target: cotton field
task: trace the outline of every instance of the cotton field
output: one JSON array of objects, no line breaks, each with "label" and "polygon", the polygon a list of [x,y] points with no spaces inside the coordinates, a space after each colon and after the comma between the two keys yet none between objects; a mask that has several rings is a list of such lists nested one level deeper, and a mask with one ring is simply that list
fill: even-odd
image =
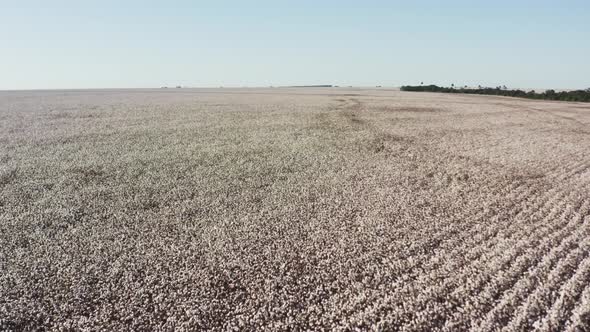
[{"label": "cotton field", "polygon": [[225,331],[390,331],[590,331],[590,104],[486,96],[407,92],[390,89],[318,88],[94,90],[0,92],[0,330]]}]

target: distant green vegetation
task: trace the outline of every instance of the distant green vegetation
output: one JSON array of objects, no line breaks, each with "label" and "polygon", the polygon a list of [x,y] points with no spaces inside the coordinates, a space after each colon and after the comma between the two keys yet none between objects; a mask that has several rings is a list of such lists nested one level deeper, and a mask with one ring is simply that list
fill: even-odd
[{"label": "distant green vegetation", "polygon": [[431,92],[454,93],[493,95],[516,97],[535,99],[568,101],[590,102],[590,88],[585,90],[566,91],[558,92],[552,90],[548,90],[542,93],[536,93],[535,91],[511,90],[506,88],[506,86],[493,88],[488,87],[468,88],[467,87],[457,88],[453,85],[452,87],[440,87],[436,85],[422,85],[418,86],[402,86],[401,91]]}]

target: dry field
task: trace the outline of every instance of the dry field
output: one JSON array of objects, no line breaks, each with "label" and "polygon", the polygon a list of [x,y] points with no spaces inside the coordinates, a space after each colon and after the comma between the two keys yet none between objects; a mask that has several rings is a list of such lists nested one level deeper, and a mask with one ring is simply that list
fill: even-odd
[{"label": "dry field", "polygon": [[380,89],[284,89],[203,89],[0,92],[0,330],[236,330],[267,331],[293,330],[588,331],[590,327],[590,105],[497,97],[411,93]]}]

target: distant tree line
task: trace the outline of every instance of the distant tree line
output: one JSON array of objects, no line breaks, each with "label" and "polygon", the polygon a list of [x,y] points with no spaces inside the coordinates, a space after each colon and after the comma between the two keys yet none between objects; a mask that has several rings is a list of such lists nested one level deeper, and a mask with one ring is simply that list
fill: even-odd
[{"label": "distant tree line", "polygon": [[455,88],[453,84],[451,87],[440,87],[436,85],[422,85],[418,86],[402,86],[401,91],[432,92],[455,93],[490,95],[495,95],[535,99],[552,100],[569,101],[586,102],[590,102],[590,88],[585,90],[566,91],[558,92],[550,90],[540,93],[534,92],[536,91],[511,90],[502,85],[494,88],[488,87],[469,88],[465,87],[459,88]]}]

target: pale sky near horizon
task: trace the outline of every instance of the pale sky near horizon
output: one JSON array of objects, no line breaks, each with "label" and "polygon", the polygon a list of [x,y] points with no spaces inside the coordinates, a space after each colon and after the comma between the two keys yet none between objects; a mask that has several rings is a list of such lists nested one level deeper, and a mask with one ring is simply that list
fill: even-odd
[{"label": "pale sky near horizon", "polygon": [[516,88],[545,88],[568,89],[590,88],[590,1],[503,0],[491,1],[456,0],[440,1],[279,1],[72,1],[16,1],[0,0],[0,89],[119,88],[174,86],[251,86],[325,84],[364,86],[430,83],[444,85],[505,85]]}]

